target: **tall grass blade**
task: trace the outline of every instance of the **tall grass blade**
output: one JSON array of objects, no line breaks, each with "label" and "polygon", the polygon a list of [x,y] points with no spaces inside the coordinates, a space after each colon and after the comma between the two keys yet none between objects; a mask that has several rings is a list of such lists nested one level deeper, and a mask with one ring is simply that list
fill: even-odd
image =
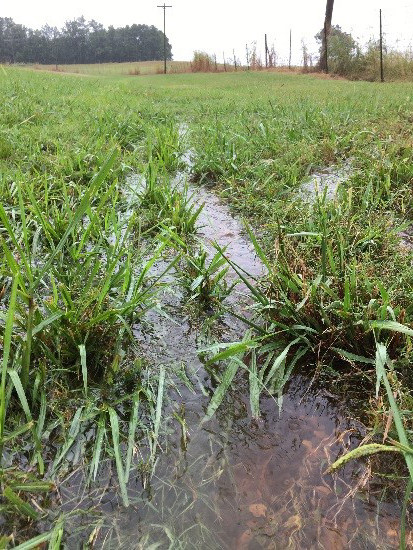
[{"label": "tall grass blade", "polygon": [[[388,359],[386,347],[381,343],[377,343],[376,362],[376,369],[380,378],[383,382],[387,393],[387,397],[390,405],[394,420],[395,425],[400,443],[406,447],[410,447],[410,445],[403,423],[400,412],[397,406],[387,375],[385,367],[385,363],[389,361]],[[412,481],[413,479],[413,456],[405,452],[404,456]],[[383,362],[383,355],[387,359]]]},{"label": "tall grass blade", "polygon": [[157,397],[156,408],[154,426],[154,437],[152,458],[153,460],[156,450],[157,443],[162,414],[162,410],[164,393],[165,371],[164,365],[161,365],[159,375]]},{"label": "tall grass blade", "polygon": [[93,479],[94,482],[97,476],[102,448],[103,441],[106,429],[106,416],[103,411],[100,415],[98,422],[98,426],[95,444],[91,463],[90,468],[89,479]]},{"label": "tall grass blade", "polygon": [[260,409],[259,405],[260,391],[260,386],[258,378],[257,363],[255,350],[252,350],[251,357],[251,361],[249,373],[249,385],[250,401],[251,411],[252,417],[256,419],[259,417]]},{"label": "tall grass blade", "polygon": [[7,316],[3,344],[3,352],[1,376],[0,399],[0,459],[1,461],[4,433],[6,410],[6,394],[5,387],[6,389],[7,368],[11,346],[11,342],[16,304],[17,287],[18,281],[16,276],[13,281],[10,300]]},{"label": "tall grass blade", "polygon": [[64,458],[70,449],[76,439],[80,429],[81,417],[83,406],[80,406],[77,410],[73,418],[69,431],[68,438],[61,451],[53,463],[52,471],[55,473],[58,466]]},{"label": "tall grass blade", "polygon": [[31,550],[40,548],[42,544],[50,540],[50,539],[52,535],[52,531],[50,531],[50,532],[39,535],[17,546],[13,547],[13,550]]},{"label": "tall grass blade", "polygon": [[81,366],[82,374],[84,389],[85,397],[87,397],[88,385],[88,375],[86,359],[86,349],[84,344],[80,344],[82,345],[79,345],[79,349],[81,361]]},{"label": "tall grass blade", "polygon": [[139,403],[139,394],[140,393],[136,392],[133,399],[131,414],[129,425],[128,444],[127,454],[126,458],[125,475],[125,483],[128,483],[134,446],[135,442],[135,434],[137,426],[138,421]]},{"label": "tall grass blade", "polygon": [[121,452],[119,438],[119,423],[117,414],[113,408],[109,407],[109,414],[112,432],[113,449],[115,454],[115,459],[119,482],[123,505],[128,508],[129,503],[122,462],[121,456]]},{"label": "tall grass blade", "polygon": [[11,504],[16,508],[21,515],[25,517],[29,517],[34,520],[38,519],[39,515],[33,507],[22,499],[9,487],[5,487],[3,491],[3,497]]}]

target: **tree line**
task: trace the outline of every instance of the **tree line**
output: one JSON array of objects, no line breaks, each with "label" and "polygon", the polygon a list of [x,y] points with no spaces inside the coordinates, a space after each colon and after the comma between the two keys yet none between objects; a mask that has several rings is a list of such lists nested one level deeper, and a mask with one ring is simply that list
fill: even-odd
[{"label": "tree line", "polygon": [[[109,62],[151,61],[163,59],[164,53],[164,33],[155,27],[142,24],[134,24],[118,28],[110,26],[106,29],[103,25],[93,20],[88,21],[82,16],[71,21],[67,21],[61,29],[47,25],[43,26],[40,30],[34,30],[14,22],[12,18],[0,18],[0,62],[13,63],[70,64]],[[166,47],[167,59],[172,60],[172,46],[166,38]]]}]

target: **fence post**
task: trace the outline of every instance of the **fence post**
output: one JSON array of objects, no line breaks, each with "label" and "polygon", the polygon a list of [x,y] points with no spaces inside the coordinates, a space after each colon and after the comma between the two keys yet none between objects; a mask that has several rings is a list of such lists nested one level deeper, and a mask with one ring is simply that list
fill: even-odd
[{"label": "fence post", "polygon": [[267,34],[265,34],[265,65],[267,69],[268,67],[268,51],[267,38]]},{"label": "fence post", "polygon": [[383,44],[382,25],[382,11],[380,8],[380,72],[381,82],[384,82],[384,76],[383,57]]},{"label": "fence post", "polygon": [[291,65],[292,47],[292,33],[290,28],[289,41],[289,70],[291,70]]}]

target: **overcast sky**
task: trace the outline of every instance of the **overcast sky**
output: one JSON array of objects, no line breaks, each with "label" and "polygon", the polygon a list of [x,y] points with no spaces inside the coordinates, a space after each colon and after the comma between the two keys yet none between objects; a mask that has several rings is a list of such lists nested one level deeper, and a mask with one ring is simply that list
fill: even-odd
[{"label": "overcast sky", "polygon": [[[288,56],[289,29],[292,28],[293,46],[293,62],[298,63],[301,57],[301,38],[305,39],[311,50],[315,49],[314,36],[322,26],[326,0],[255,0],[251,2],[242,2],[234,0],[169,0],[173,7],[167,10],[167,22],[166,33],[172,45],[174,60],[189,60],[195,49],[216,53],[219,59],[224,51],[229,58],[234,47],[237,57],[245,59],[245,45],[256,41],[259,49],[263,50],[263,35],[267,32],[270,45],[274,42],[276,50],[282,58]],[[105,25],[123,26],[127,24],[142,23],[163,28],[163,15],[157,4],[164,3],[157,0],[118,0],[114,2],[103,2],[99,0],[73,0],[62,2],[54,0],[10,0],[1,4],[0,16],[11,17],[17,22],[33,28],[39,28],[44,24],[61,27],[65,21],[83,15],[88,19],[94,19]],[[350,31],[364,43],[372,36],[378,37],[379,7],[383,10],[384,29],[392,45],[399,39],[399,48],[406,48],[413,40],[413,0],[336,0],[333,17],[333,24],[339,24],[345,31]]]}]

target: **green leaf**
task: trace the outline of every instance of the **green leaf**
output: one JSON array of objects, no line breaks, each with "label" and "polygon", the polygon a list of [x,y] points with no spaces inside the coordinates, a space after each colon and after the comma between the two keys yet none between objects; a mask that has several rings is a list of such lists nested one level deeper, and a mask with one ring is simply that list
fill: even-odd
[{"label": "green leaf", "polygon": [[122,499],[123,505],[128,508],[129,503],[122,462],[120,446],[119,439],[119,423],[117,414],[113,408],[109,407],[109,414],[112,431],[113,449],[115,454],[115,458],[118,477]]},{"label": "green leaf", "polygon": [[240,354],[240,353],[244,353],[248,350],[258,346],[258,343],[252,340],[250,341],[235,343],[228,345],[227,349],[217,354],[210,359],[206,362],[206,366],[208,366],[219,361],[221,361]]},{"label": "green leaf", "polygon": [[3,497],[11,504],[16,508],[21,515],[25,517],[29,517],[34,520],[38,519],[39,515],[30,504],[26,502],[22,499],[9,487],[5,487],[3,491]]},{"label": "green leaf", "polygon": [[52,531],[50,531],[50,532],[39,535],[17,546],[13,547],[13,550],[30,550],[39,548],[42,543],[49,541],[52,535]]},{"label": "green leaf", "polygon": [[406,334],[413,337],[413,329],[410,328],[404,325],[394,321],[370,321],[370,327],[372,328],[383,329],[401,333]]},{"label": "green leaf", "polygon": [[366,444],[368,445],[363,445],[347,453],[336,461],[327,469],[326,473],[330,473],[340,468],[344,465],[351,460],[361,458],[359,457],[367,456],[381,452],[401,452],[398,448],[394,446],[390,446],[379,444]]},{"label": "green leaf", "polygon": [[3,352],[1,376],[0,399],[0,455],[1,457],[4,434],[4,430],[6,411],[6,393],[5,389],[6,387],[7,369],[11,346],[11,341],[13,328],[16,303],[17,287],[17,277],[15,277],[13,281],[5,329],[3,343]]},{"label": "green leaf", "polygon": [[88,382],[88,375],[86,359],[86,349],[84,344],[82,344],[78,346],[79,348],[81,363],[82,374],[84,387],[85,396],[87,396]]}]

